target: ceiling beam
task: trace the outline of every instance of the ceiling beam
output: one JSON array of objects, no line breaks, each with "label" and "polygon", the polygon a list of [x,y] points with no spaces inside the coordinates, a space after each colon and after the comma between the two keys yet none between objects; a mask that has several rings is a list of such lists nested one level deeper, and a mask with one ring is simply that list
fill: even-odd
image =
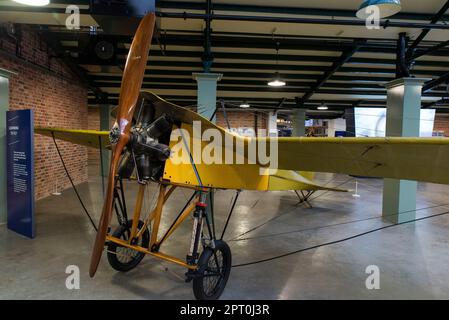
[{"label": "ceiling beam", "polygon": [[[279,88],[270,88],[258,86],[248,87],[242,87],[241,85],[229,86],[225,86],[218,84],[218,90],[225,92],[243,92],[266,93],[268,92],[273,93],[305,93],[309,91],[308,87],[301,91],[301,88],[291,88],[287,87]],[[351,98],[350,96],[386,96],[385,88],[381,88],[376,91],[372,89],[351,89],[322,88],[315,91],[316,94],[327,94],[335,96],[339,96]],[[196,91],[196,86],[193,84],[172,84],[169,86],[166,84],[150,84],[144,83],[142,86],[143,89],[156,90],[160,89],[185,90]],[[444,91],[439,92],[422,93],[424,97],[442,97],[448,94]],[[117,84],[108,82],[104,83],[96,83],[97,86],[101,88],[118,88]],[[361,99],[355,97],[353,99]]]},{"label": "ceiling beam", "polygon": [[[156,14],[161,17],[165,17],[185,19],[199,19],[203,20],[209,17],[214,20],[243,21],[268,22],[299,23],[312,24],[335,25],[360,26],[365,26],[365,21],[354,19],[334,19],[335,15],[327,15],[333,18],[313,18],[316,15],[321,12],[319,16],[327,16],[322,9],[309,9],[308,13],[306,9],[302,9],[295,15],[305,15],[312,16],[312,18],[294,17],[289,17],[283,16],[275,17],[271,12],[269,16],[264,16],[257,12],[253,15],[221,14],[205,14],[184,12],[170,12],[156,11]],[[401,21],[393,21],[389,20],[384,20],[380,22],[381,27],[385,28],[392,27],[404,28],[435,29],[449,29],[449,26],[438,24]],[[10,6],[2,6],[2,11],[35,13],[33,12],[48,13],[65,13],[65,8],[45,7],[30,7]],[[90,9],[81,9],[80,14],[90,14]],[[218,11],[220,6],[214,5],[214,9]],[[177,8],[182,10],[180,1]],[[291,8],[289,13],[291,14],[295,8]],[[349,18],[354,17],[354,12]],[[422,15],[423,19],[428,16]],[[426,19],[418,20],[414,21],[423,21]],[[124,13],[118,13],[123,16]]]},{"label": "ceiling beam", "polygon": [[[341,81],[364,81],[379,82],[381,83],[390,81],[394,79],[394,74],[382,76],[375,76],[355,73],[351,76],[343,75],[335,75],[330,78],[330,80]],[[192,70],[179,70],[157,69],[145,70],[145,77],[160,76],[182,76],[190,79],[192,75]],[[268,79],[272,77],[272,73],[256,72],[226,71],[226,78],[243,78]],[[320,74],[284,73],[283,78],[287,80],[313,80],[317,81],[321,76]],[[105,75],[98,75],[95,73],[89,73],[90,77],[95,80],[114,81],[121,81],[122,75],[117,73]]]},{"label": "ceiling beam", "polygon": [[[216,3],[213,8],[218,11],[243,12],[276,14],[282,14],[299,15],[336,17],[355,17],[355,10],[336,9],[316,8],[293,7],[271,6],[228,4]],[[183,2],[175,1],[167,1],[159,0],[157,3],[157,7],[163,9],[201,10],[204,10],[204,3],[181,1]],[[400,12],[389,19],[413,20],[418,21],[428,21],[432,18],[432,14]]]},{"label": "ceiling beam", "polygon": [[[265,70],[270,71],[275,70],[292,72],[294,71],[298,72],[302,71],[325,72],[329,70],[329,66],[311,65],[274,64],[258,63],[215,62],[212,68],[212,72],[226,72],[229,70]],[[202,69],[202,65],[201,61],[193,62],[195,61],[180,61],[158,60],[148,60],[147,65],[149,67],[177,67],[190,68],[189,72],[200,72]],[[345,72],[350,73],[354,72],[372,74],[395,74],[395,68],[365,67],[345,67],[347,66],[339,68],[338,72]],[[411,73],[418,75],[442,75],[446,71],[434,70],[413,69]],[[125,60],[123,59],[118,59],[120,63],[124,66]],[[332,65],[338,64],[338,60],[337,62]]]},{"label": "ceiling beam", "polygon": [[[360,88],[376,90],[385,90],[384,86],[379,82],[373,82],[369,83],[363,82],[358,82],[355,78],[348,82],[326,82],[320,87],[333,88],[354,88],[352,89]],[[144,76],[143,83],[148,84],[152,83],[155,84],[159,83],[172,84],[184,84],[195,85],[196,83],[192,77],[186,78]],[[257,86],[266,87],[266,81],[263,77],[259,77],[256,79],[229,79],[228,74],[227,77],[219,82],[221,86],[230,85],[242,85],[242,90],[247,86]],[[108,76],[104,75],[92,75],[88,77],[95,83],[109,83],[114,87],[120,87],[122,78],[121,75]],[[288,87],[293,88],[293,87],[312,88],[316,85],[316,82],[310,81],[288,81]]]},{"label": "ceiling beam", "polygon": [[[187,19],[196,19],[203,20],[209,17],[214,20],[233,21],[263,22],[284,23],[310,24],[329,25],[357,26],[366,27],[366,22],[359,19],[338,19],[316,18],[292,17],[288,17],[282,16],[278,17],[274,16],[250,15],[213,14],[210,15],[198,13],[176,12],[165,12],[157,11],[156,14],[160,17]],[[378,24],[383,28],[395,27],[398,28],[425,29],[434,29],[449,30],[449,25],[400,21],[383,20]]]},{"label": "ceiling beam", "polygon": [[[214,52],[213,54],[215,59],[227,59],[250,60],[258,60],[273,61],[277,58],[275,54],[263,53],[228,52],[227,52]],[[279,54],[278,61],[311,62],[333,63],[340,58],[336,56],[312,55],[293,54]],[[197,58],[201,57],[201,51],[191,51],[169,50],[162,51],[160,50],[152,50],[149,56],[166,57]],[[378,65],[388,65],[395,66],[396,63],[395,59],[376,58],[356,57],[351,57],[347,63],[369,64]],[[422,66],[449,67],[449,62],[443,61],[436,61],[423,60],[419,61],[416,61],[415,66]],[[126,55],[129,51],[124,48],[118,48],[117,53],[120,55]],[[75,50],[78,48],[66,46],[66,50]]]},{"label": "ceiling beam", "polygon": [[[236,101],[240,102],[243,100],[250,102],[255,102],[258,104],[278,104],[280,99],[274,98],[246,97],[245,98],[239,97],[222,97],[222,99],[226,99],[228,101]],[[196,95],[187,96],[185,95],[163,95],[160,97],[169,99],[171,101],[196,101],[197,99]],[[360,100],[343,100],[327,99],[326,102],[329,105],[336,105],[353,106],[355,102]],[[366,100],[360,102],[360,106],[371,105],[385,105],[385,100]],[[317,106],[321,104],[323,100],[315,100],[311,99],[305,104],[311,106]],[[284,105],[290,104],[291,105],[295,105],[295,100],[287,98],[284,103]],[[110,93],[108,98],[114,99],[118,99],[119,95],[118,93]],[[94,97],[91,93],[88,98],[93,99]]]},{"label": "ceiling beam", "polygon": [[[378,86],[374,85],[370,86],[356,85],[351,86],[346,84],[333,83],[331,84],[326,83],[316,90],[308,84],[278,88],[265,87],[265,82],[247,83],[240,81],[230,81],[228,82],[220,82],[218,85],[218,90],[236,92],[242,91],[253,92],[286,92],[293,93],[301,92],[305,95],[314,89],[314,93],[321,93],[337,95],[341,94],[354,95],[386,95],[386,89],[382,86]],[[196,90],[196,83],[189,81],[144,81],[142,87],[146,89],[162,89],[185,90]],[[440,80],[436,79],[427,84],[429,88],[423,87],[424,96],[433,96],[437,97],[446,95],[446,89],[442,87],[437,91],[427,92],[434,81]],[[101,88],[120,88],[120,82],[98,81],[93,81],[92,85]],[[298,97],[297,104],[302,105],[308,101],[306,100],[303,102]],[[449,75],[445,75],[444,80],[448,80]]]},{"label": "ceiling beam", "polygon": [[[426,49],[424,49],[421,51],[420,52],[416,52],[410,57],[408,59],[409,62],[416,60],[418,58],[426,55],[430,55],[444,48],[449,45],[449,40],[442,42],[441,43]],[[414,61],[415,65],[420,65],[418,64],[422,62],[420,61]]]},{"label": "ceiling beam", "polygon": [[449,81],[449,72],[446,72],[438,78],[432,80],[428,82],[423,86],[422,91],[424,93],[431,90],[440,85],[444,83]]},{"label": "ceiling beam", "polygon": [[[277,58],[275,54],[267,53],[223,52],[214,52],[213,55],[215,59],[226,59],[251,60],[256,61],[258,60],[273,61]],[[306,62],[314,62],[333,63],[340,58],[336,56],[315,55],[293,54],[279,54],[278,59],[279,61]],[[151,51],[150,56],[157,57],[169,57],[192,58],[201,59],[202,53],[201,51],[162,50],[155,49]],[[347,63],[367,64],[376,65],[387,65],[396,66],[396,59],[378,58],[356,57],[351,57]],[[415,66],[445,67],[449,68],[449,61],[437,61],[421,60],[414,63]],[[449,40],[445,42],[430,48],[424,51],[420,51],[414,58],[429,54],[449,45]],[[63,46],[65,50],[73,52],[78,52],[81,48],[65,45],[67,46]],[[118,48],[116,54],[126,56],[129,50],[125,48]],[[125,57],[120,57],[123,62]]]},{"label": "ceiling beam", "polygon": [[303,105],[306,101],[310,99],[313,94],[323,86],[325,82],[329,80],[334,74],[336,72],[356,53],[360,46],[360,44],[356,44],[353,48],[343,52],[338,60],[334,62],[330,68],[326,71],[325,71],[323,75],[312,88],[301,97],[297,101],[299,105]]},{"label": "ceiling beam", "polygon": [[[421,42],[427,35],[432,29],[433,28],[424,28],[422,31],[414,41],[409,47],[408,49],[409,53],[409,57],[413,55],[413,50],[418,47]],[[435,16],[433,16],[431,20],[431,24],[436,24],[444,15],[449,8],[449,0],[448,0],[438,12]]]},{"label": "ceiling beam", "polygon": [[[297,50],[307,50],[337,52],[341,52],[353,46],[353,39],[346,39],[331,37],[317,37],[312,39],[307,37],[301,37],[291,38],[283,36],[282,45],[282,49]],[[273,49],[273,42],[271,34],[262,34],[258,36],[245,36],[237,33],[224,36],[215,34],[211,36],[211,41],[215,47],[232,48],[242,48]],[[182,46],[197,47],[201,53],[204,42],[203,36],[195,31],[190,34],[182,34],[170,33],[161,35],[161,43],[167,46]],[[382,40],[370,40],[360,47],[359,52],[374,53],[385,53],[396,54],[396,39],[384,39]],[[87,33],[59,31],[51,31],[52,36],[58,38],[58,40],[77,41],[83,36],[88,37]],[[424,53],[435,56],[449,56],[449,50],[443,50],[427,52],[428,48],[417,48],[415,53],[420,54]],[[130,44],[132,40],[130,36],[116,35],[111,35],[120,43]],[[70,50],[74,47],[66,47]],[[119,52],[124,52],[122,48]]]}]

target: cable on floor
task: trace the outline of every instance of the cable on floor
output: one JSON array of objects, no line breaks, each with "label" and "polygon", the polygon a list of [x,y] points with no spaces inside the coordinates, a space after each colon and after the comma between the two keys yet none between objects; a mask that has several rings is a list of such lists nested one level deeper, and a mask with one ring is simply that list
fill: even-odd
[{"label": "cable on floor", "polygon": [[[296,206],[290,210],[279,215],[269,219],[261,224],[254,227],[231,239],[227,241],[239,241],[239,238],[262,227],[271,222],[279,218],[296,210]],[[338,185],[334,188],[337,188],[347,183],[353,179],[355,178],[351,177]],[[329,192],[330,191],[326,191],[321,194],[309,200],[310,201],[314,200],[325,194]],[[326,185],[330,183],[336,179],[336,178],[331,179]]]},{"label": "cable on floor", "polygon": [[269,234],[251,237],[245,238],[241,238],[229,241],[235,242],[252,240],[280,236],[294,233],[298,233],[310,231],[314,231],[318,230],[332,227],[345,225],[379,219],[404,215],[413,212],[443,207],[448,207],[449,203],[447,204],[435,205],[433,206],[417,209],[406,211],[396,214],[378,216],[355,220],[338,223],[328,225],[320,226],[309,228],[301,229]]},{"label": "cable on floor", "polygon": [[424,217],[403,222],[389,225],[370,230],[365,232],[341,239],[324,243],[290,252],[272,257],[260,260],[235,265],[231,266],[234,268],[248,266],[262,263],[283,258],[288,256],[323,247],[344,242],[367,235],[379,231],[398,226],[437,217],[442,216],[449,214],[449,210],[445,212],[441,213]]}]

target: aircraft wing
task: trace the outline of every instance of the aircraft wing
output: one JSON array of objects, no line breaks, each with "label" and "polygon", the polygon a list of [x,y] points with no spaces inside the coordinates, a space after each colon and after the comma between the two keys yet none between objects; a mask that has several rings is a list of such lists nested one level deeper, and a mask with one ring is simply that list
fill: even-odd
[{"label": "aircraft wing", "polygon": [[275,173],[270,175],[268,183],[268,190],[276,191],[287,190],[304,190],[315,191],[320,190],[340,192],[348,192],[348,189],[334,188],[325,186],[314,183],[314,182],[306,177],[306,173],[302,172],[298,172],[291,170],[277,170]]},{"label": "aircraft wing", "polygon": [[284,169],[339,173],[354,175],[423,181],[438,183],[449,184],[449,138],[414,138],[388,137],[386,138],[278,138],[279,169]]},{"label": "aircraft wing", "polygon": [[[170,115],[181,127],[192,133],[192,121],[201,121],[202,131],[213,128],[218,130],[225,136],[246,146],[252,142],[276,142],[278,147],[278,159],[277,170],[287,170],[336,173],[364,176],[412,180],[449,184],[449,138],[406,138],[398,137],[376,138],[320,138],[298,137],[263,138],[251,138],[234,135],[217,126],[195,112],[168,102],[149,92],[144,92],[143,97],[153,103],[156,110],[156,116],[163,114]],[[260,176],[260,170],[267,169],[258,163],[230,164],[215,164],[195,163],[203,185],[216,188],[267,190],[273,190],[273,179],[293,180],[271,173]],[[36,128],[35,132],[49,136],[53,134],[56,138],[87,146],[99,148],[100,143],[106,148],[109,144],[107,140],[109,131],[75,130],[51,128]],[[198,185],[199,183],[192,166],[188,160],[176,165],[170,158],[166,163],[163,178],[173,183],[188,185]],[[189,141],[189,147],[193,146],[193,137]],[[293,181],[298,182],[298,177],[294,176]],[[203,148],[208,143],[200,142]],[[173,140],[170,144],[171,148],[175,142]]]},{"label": "aircraft wing", "polygon": [[82,130],[78,130],[57,128],[50,128],[36,127],[34,131],[39,134],[51,137],[54,135],[55,138],[66,141],[85,146],[96,148],[100,148],[100,140],[101,142],[101,147],[106,149],[109,145],[109,138],[108,140],[109,131]]},{"label": "aircraft wing", "polygon": [[[272,140],[278,144],[278,163],[275,169],[301,171],[325,172],[346,174],[360,176],[389,178],[422,181],[436,183],[449,184],[449,139],[445,138],[310,138],[303,137],[292,138],[251,138],[262,143]],[[197,169],[203,185],[216,188],[235,189],[270,190],[269,181],[270,173],[266,175],[261,175],[259,170],[268,169],[263,165],[247,163],[241,164],[227,164],[223,163],[219,164],[194,163]],[[193,185],[200,184],[188,159],[184,159],[181,163],[174,164],[171,157],[166,163],[164,178],[174,183]],[[240,140],[248,144],[251,139],[232,135],[233,141]],[[182,128],[191,134],[192,129],[191,125],[182,124]],[[190,148],[192,151],[193,139],[190,139]],[[203,150],[208,143],[201,142]],[[227,153],[224,146],[221,153]],[[169,147],[173,148],[173,141]]]},{"label": "aircraft wing", "polygon": [[[445,184],[449,184],[449,138],[380,137],[376,138],[318,138],[302,137],[254,138],[242,137],[231,134],[194,112],[168,102],[151,93],[145,92],[145,98],[151,101],[159,114],[164,113],[170,115],[176,120],[182,122],[182,127],[191,133],[192,121],[201,121],[202,131],[211,128],[219,130],[235,141],[239,140],[246,145],[255,140],[259,142],[276,142],[278,146],[278,164],[276,169],[287,170],[337,173],[353,175],[422,181]],[[196,166],[205,186],[209,185],[218,188],[248,189],[269,190],[269,179],[259,175],[259,169],[264,167],[257,164],[197,164]],[[174,165],[167,160],[165,178],[173,182],[184,184],[199,184],[190,164],[180,164]]]}]

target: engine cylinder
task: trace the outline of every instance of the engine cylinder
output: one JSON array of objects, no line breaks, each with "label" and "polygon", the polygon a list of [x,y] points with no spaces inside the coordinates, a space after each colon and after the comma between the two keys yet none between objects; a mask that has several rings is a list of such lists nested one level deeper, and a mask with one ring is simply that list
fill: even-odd
[{"label": "engine cylinder", "polygon": [[146,154],[136,155],[136,162],[138,173],[139,179],[143,181],[147,181],[151,179],[152,174],[150,156]]}]

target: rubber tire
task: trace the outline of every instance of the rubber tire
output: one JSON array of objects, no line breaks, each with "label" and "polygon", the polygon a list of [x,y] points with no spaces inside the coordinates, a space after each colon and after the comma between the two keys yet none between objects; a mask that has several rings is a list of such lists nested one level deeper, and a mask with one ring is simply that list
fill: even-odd
[{"label": "rubber tire", "polygon": [[[141,262],[145,255],[145,253],[139,252],[134,259],[127,263],[123,263],[117,259],[117,255],[115,254],[117,247],[123,247],[113,242],[109,242],[107,255],[108,261],[112,268],[116,270],[121,272],[125,272],[129,271],[133,269]],[[121,225],[114,231],[113,236],[117,238],[121,239],[123,234],[128,228],[130,229],[132,225],[132,220],[129,220],[127,228],[123,225]],[[142,236],[142,247],[148,248],[150,239],[150,235],[147,227]],[[142,228],[144,224],[143,221],[139,221],[138,227]]]},{"label": "rubber tire", "polygon": [[214,259],[214,249],[208,247],[203,250],[198,261],[198,271],[197,269],[198,276],[193,279],[193,290],[195,298],[199,300],[216,300],[220,297],[224,290],[229,277],[232,265],[232,258],[231,251],[227,243],[221,240],[217,240],[215,243],[215,251],[221,251],[223,257],[224,271],[224,276],[217,284],[214,294],[210,296],[206,295],[204,291],[203,284],[203,278],[201,275],[205,273],[208,262],[210,258]]}]

